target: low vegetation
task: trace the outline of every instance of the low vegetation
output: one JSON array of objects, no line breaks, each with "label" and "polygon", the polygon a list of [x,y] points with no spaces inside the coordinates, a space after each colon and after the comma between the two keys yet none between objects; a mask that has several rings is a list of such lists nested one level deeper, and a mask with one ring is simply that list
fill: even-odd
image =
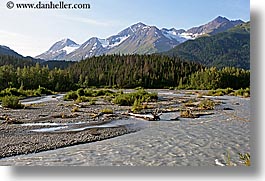
[{"label": "low vegetation", "polygon": [[43,95],[49,95],[55,93],[43,87],[38,86],[40,87],[39,88],[34,90],[24,90],[23,87],[18,88],[20,89],[14,88],[7,88],[1,91],[0,92],[0,102],[2,102],[2,106],[7,108],[11,108],[16,109],[23,108],[25,107],[21,104],[20,104],[19,100],[28,97],[37,97]]},{"label": "low vegetation", "polygon": [[243,164],[246,166],[251,166],[250,154],[248,153],[244,153],[246,154],[239,153],[239,157],[242,162],[243,160]]},{"label": "low vegetation", "polygon": [[181,118],[196,118],[198,117],[194,114],[192,112],[190,109],[184,109],[186,110],[181,110],[180,115]]},{"label": "low vegetation", "polygon": [[85,89],[81,88],[76,91],[71,91],[67,93],[64,97],[65,102],[66,101],[70,101],[73,100],[77,102],[91,102],[91,103],[96,100],[92,98],[99,97],[111,97],[115,95],[115,93],[107,89],[98,89],[100,90],[87,88]]},{"label": "low vegetation", "polygon": [[[245,154],[241,153],[238,153],[239,159],[244,166],[251,166],[251,162],[250,155],[249,153],[243,153]],[[228,150],[227,153],[225,156],[225,165],[228,166],[237,166],[232,162],[230,153]]]},{"label": "low vegetation", "polygon": [[7,88],[1,91],[0,92],[0,101],[3,97],[8,96],[15,96],[19,98],[19,99],[23,98],[28,97],[40,96],[45,94],[46,95],[50,95],[55,93],[43,87],[39,87],[38,89],[32,90],[24,90],[22,87],[18,89],[16,88]]},{"label": "low vegetation", "polygon": [[122,93],[117,94],[113,100],[113,103],[117,104],[121,106],[131,106],[135,105],[135,107],[138,107],[141,103],[146,102],[153,101],[158,99],[158,97],[157,93],[149,93],[143,89],[139,89],[138,91],[130,93],[126,93],[120,92]]},{"label": "low vegetation", "polygon": [[237,96],[246,97],[244,98],[249,97],[250,97],[250,88],[244,88],[246,89],[241,88],[237,90],[233,90],[232,88],[229,88],[225,89],[220,89],[212,90],[208,91],[207,95],[210,96],[221,96],[226,95]]},{"label": "low vegetation", "polygon": [[198,108],[202,110],[213,110],[215,107],[215,102],[211,100],[207,99],[202,100],[199,104],[198,107]]},{"label": "low vegetation", "polygon": [[124,93],[123,91],[114,92],[107,89],[94,90],[90,89],[82,89],[82,88],[75,91],[71,91],[67,93],[64,97],[65,102],[66,101],[70,101],[72,100],[79,103],[82,102],[90,102],[91,105],[95,104],[95,100],[99,97],[104,98],[104,99],[109,101],[120,106],[132,106],[131,110],[134,112],[137,112],[142,110],[148,108],[147,104],[151,101],[155,101],[159,98],[158,97],[157,93],[150,93],[145,90],[142,88],[137,88],[135,92],[128,93]]},{"label": "low vegetation", "polygon": [[25,106],[21,104],[19,100],[19,97],[11,95],[12,96],[6,96],[2,98],[2,106],[6,108],[19,109],[25,108],[23,107]]},{"label": "low vegetation", "polygon": [[112,109],[106,108],[99,111],[102,113],[105,114],[113,114],[114,113]]},{"label": "low vegetation", "polygon": [[234,91],[233,95],[237,96],[241,96],[247,98],[245,97],[250,97],[250,89],[249,88],[243,89],[241,87],[241,89]]}]

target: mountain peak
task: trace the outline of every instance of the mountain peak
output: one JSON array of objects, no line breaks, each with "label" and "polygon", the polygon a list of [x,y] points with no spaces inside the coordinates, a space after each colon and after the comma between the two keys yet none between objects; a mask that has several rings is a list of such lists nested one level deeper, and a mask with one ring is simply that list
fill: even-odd
[{"label": "mountain peak", "polygon": [[58,41],[52,45],[48,51],[40,55],[36,56],[36,58],[39,58],[47,60],[62,60],[65,55],[70,53],[78,48],[81,45],[79,45],[72,40],[68,38],[61,39],[63,40]]},{"label": "mountain peak", "polygon": [[141,22],[139,22],[135,24],[130,27],[135,26],[141,27],[140,26],[142,27],[145,26],[147,26],[147,25]]},{"label": "mountain peak", "polygon": [[76,43],[72,40],[68,38],[63,38],[65,39],[61,39],[63,40],[56,42],[62,46],[68,46],[77,45],[77,43]]},{"label": "mountain peak", "polygon": [[139,31],[137,30],[144,28],[142,27],[147,27],[147,25],[141,22],[137,22],[139,23],[133,24],[132,26],[128,27],[134,32]]},{"label": "mountain peak", "polygon": [[226,17],[218,16],[218,17],[213,20],[213,21],[220,22],[225,22],[229,21]]}]

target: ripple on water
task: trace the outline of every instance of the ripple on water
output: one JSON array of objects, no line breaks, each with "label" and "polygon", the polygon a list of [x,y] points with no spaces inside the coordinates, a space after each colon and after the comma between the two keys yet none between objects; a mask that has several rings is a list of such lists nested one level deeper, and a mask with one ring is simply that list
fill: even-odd
[{"label": "ripple on water", "polygon": [[197,145],[201,147],[206,147],[210,142],[211,141],[207,138],[196,138],[198,139],[194,139],[190,142],[193,144]]}]

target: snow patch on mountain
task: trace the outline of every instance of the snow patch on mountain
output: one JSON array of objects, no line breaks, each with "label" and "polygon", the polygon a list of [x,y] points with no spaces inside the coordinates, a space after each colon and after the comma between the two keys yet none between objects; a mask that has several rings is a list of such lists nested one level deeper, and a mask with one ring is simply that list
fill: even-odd
[{"label": "snow patch on mountain", "polygon": [[180,33],[180,37],[184,38],[188,40],[193,40],[205,34],[203,33],[194,33],[196,34],[192,33],[185,32],[181,34]]},{"label": "snow patch on mountain", "polygon": [[103,48],[107,48],[109,45],[109,41],[105,39],[98,39],[101,44]]},{"label": "snow patch on mountain", "polygon": [[168,30],[162,29],[164,30],[161,30],[163,35],[169,39],[173,40],[177,40],[178,42],[182,43],[188,40],[188,38],[184,36],[181,35],[183,34],[180,34],[173,30]]},{"label": "snow patch on mountain", "polygon": [[66,52],[66,54],[68,54],[74,51],[81,46],[77,45],[71,45],[69,46],[65,46],[62,50]]},{"label": "snow patch on mountain", "polygon": [[124,36],[115,38],[114,42],[108,46],[110,47],[108,48],[112,48],[119,45],[131,36],[129,35]]}]

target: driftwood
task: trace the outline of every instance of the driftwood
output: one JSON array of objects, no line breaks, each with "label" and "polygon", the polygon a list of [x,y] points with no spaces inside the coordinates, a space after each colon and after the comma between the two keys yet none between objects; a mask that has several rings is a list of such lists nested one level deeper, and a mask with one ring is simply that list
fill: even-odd
[{"label": "driftwood", "polygon": [[157,111],[151,113],[151,115],[145,114],[138,114],[130,113],[130,112],[127,114],[136,118],[139,118],[144,119],[150,121],[156,121],[160,120],[160,115],[161,117],[162,113],[158,113],[158,110],[155,110]]}]

